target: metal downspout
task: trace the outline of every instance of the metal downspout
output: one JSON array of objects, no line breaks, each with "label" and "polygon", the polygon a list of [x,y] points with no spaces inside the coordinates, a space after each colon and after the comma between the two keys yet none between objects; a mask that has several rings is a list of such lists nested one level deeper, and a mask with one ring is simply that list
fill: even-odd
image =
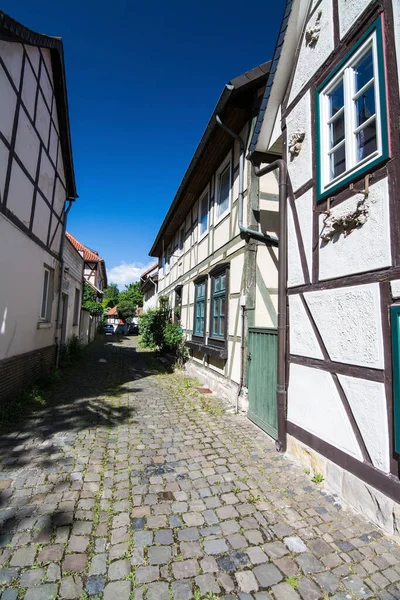
[{"label": "metal downspout", "polygon": [[57,370],[59,367],[60,354],[61,346],[59,336],[59,327],[61,306],[62,294],[62,285],[63,277],[65,269],[64,252],[65,238],[68,214],[72,206],[73,199],[68,198],[66,201],[68,201],[68,206],[64,210],[64,222],[63,226],[61,242],[60,247],[60,265],[59,288],[56,317],[56,329],[55,333],[56,355],[55,366]]},{"label": "metal downspout", "polygon": [[286,289],[287,281],[287,189],[288,185],[287,178],[287,165],[284,160],[280,159],[262,168],[254,167],[254,173],[258,178],[278,168],[279,172],[279,257],[278,284],[278,358],[277,391],[278,429],[278,439],[276,442],[276,448],[278,452],[285,452],[287,439],[286,409],[287,403],[286,374],[287,318],[287,293]]},{"label": "metal downspout", "polygon": [[265,242],[269,242],[274,246],[278,246],[278,238],[263,233],[249,228],[243,225],[243,201],[244,179],[245,144],[242,138],[231,129],[223,123],[220,117],[216,115],[216,120],[217,124],[236,140],[238,141],[240,147],[239,168],[239,181],[238,204],[238,224],[240,232],[251,238],[257,239]]}]

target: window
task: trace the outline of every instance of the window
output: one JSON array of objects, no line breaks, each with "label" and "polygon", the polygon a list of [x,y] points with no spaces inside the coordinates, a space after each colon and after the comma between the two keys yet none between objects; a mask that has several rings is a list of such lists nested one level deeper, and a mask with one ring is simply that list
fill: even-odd
[{"label": "window", "polygon": [[223,167],[217,172],[216,177],[215,203],[216,207],[216,220],[218,220],[229,210],[230,200],[231,175],[230,158],[229,161],[223,165]]},{"label": "window", "polygon": [[179,253],[182,254],[184,250],[185,233],[185,229],[186,228],[182,227],[179,232]]},{"label": "window", "polygon": [[178,286],[175,290],[175,296],[174,317],[174,322],[176,323],[180,323],[181,318],[182,300],[182,290],[183,290],[182,286]]},{"label": "window", "polygon": [[208,229],[209,221],[209,194],[208,189],[201,197],[199,201],[199,218],[198,216],[199,224],[199,238],[203,237],[207,233]]},{"label": "window", "polygon": [[52,288],[52,273],[50,269],[44,266],[43,286],[42,291],[41,305],[40,312],[40,321],[51,321],[51,312],[52,304],[51,300]]},{"label": "window", "polygon": [[194,327],[193,332],[195,336],[201,337],[205,337],[205,316],[206,294],[206,281],[204,278],[202,281],[195,283],[195,299],[194,322]]},{"label": "window", "polygon": [[385,159],[388,155],[388,142],[386,130],[386,104],[381,26],[379,18],[360,40],[356,46],[316,91],[317,124],[317,146],[319,155],[318,170],[318,191],[320,199],[330,194],[340,186],[349,182],[354,176],[363,172]]},{"label": "window", "polygon": [[73,321],[73,325],[75,326],[79,324],[80,303],[80,292],[79,288],[76,288],[75,291],[74,306]]},{"label": "window", "polygon": [[226,329],[226,313],[227,291],[227,273],[226,269],[221,272],[212,276],[211,281],[211,327],[211,337],[221,339],[225,339]]}]

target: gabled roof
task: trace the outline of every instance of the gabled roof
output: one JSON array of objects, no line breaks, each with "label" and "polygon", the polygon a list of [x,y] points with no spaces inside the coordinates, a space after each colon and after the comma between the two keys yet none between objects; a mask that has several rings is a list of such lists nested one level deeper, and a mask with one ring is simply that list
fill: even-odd
[{"label": "gabled roof", "polygon": [[69,199],[74,199],[78,197],[77,195],[73,163],[67,93],[63,45],[61,38],[52,37],[34,32],[16,21],[0,10],[0,35],[3,40],[28,44],[37,47],[46,48],[50,50],[52,64],[54,85],[59,123],[61,148],[66,179],[67,193]]},{"label": "gabled roof", "polygon": [[142,278],[146,278],[148,276],[156,269],[158,269],[158,262],[154,264],[144,272],[140,276],[142,280]]},{"label": "gabled roof", "polygon": [[117,316],[118,314],[117,310],[117,306],[112,307],[107,313],[107,316]]},{"label": "gabled roof", "polygon": [[[168,226],[176,214],[177,209],[181,202],[199,165],[206,153],[211,162],[210,154],[211,140],[224,151],[221,140],[229,138],[229,144],[231,144],[231,137],[216,124],[216,116],[225,114],[230,105],[234,105],[234,101],[243,96],[248,92],[261,85],[265,79],[266,81],[272,61],[268,61],[228,82],[225,86],[200,141],[181,182],[149,253],[150,256],[160,256],[161,242],[164,237],[168,238],[171,234]],[[241,120],[243,116],[243,106],[239,104],[231,116],[232,121],[225,121],[227,125],[234,129],[239,126],[240,130],[244,125]],[[193,205],[198,197],[193,193],[191,201]],[[214,137],[219,133],[221,137],[217,142]],[[250,111],[253,107],[246,106]]]},{"label": "gabled roof", "polygon": [[92,250],[81,243],[73,236],[68,232],[66,232],[66,237],[79,252],[83,252],[83,257],[85,261],[90,262],[104,262],[104,260],[99,256],[97,252]]}]

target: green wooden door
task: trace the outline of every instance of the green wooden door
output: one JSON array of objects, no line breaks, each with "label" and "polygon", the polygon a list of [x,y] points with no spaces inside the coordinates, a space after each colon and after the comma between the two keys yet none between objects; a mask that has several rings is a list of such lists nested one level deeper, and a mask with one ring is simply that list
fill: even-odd
[{"label": "green wooden door", "polygon": [[248,334],[248,350],[247,357],[248,363],[247,379],[249,404],[248,417],[273,438],[277,440],[277,405],[276,396],[277,374],[277,330],[273,329],[250,327]]},{"label": "green wooden door", "polygon": [[400,453],[400,305],[395,305],[391,307],[392,344],[392,355],[393,377],[393,401],[394,423],[394,445],[396,453]]}]

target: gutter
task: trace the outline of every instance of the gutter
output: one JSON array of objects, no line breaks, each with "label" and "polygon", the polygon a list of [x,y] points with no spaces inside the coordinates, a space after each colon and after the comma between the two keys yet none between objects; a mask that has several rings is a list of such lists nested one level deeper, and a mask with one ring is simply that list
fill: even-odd
[{"label": "gutter", "polygon": [[60,246],[60,264],[59,287],[59,291],[57,304],[56,321],[55,341],[56,347],[56,353],[55,366],[57,370],[59,368],[59,364],[61,348],[59,332],[59,328],[61,313],[62,287],[62,283],[65,270],[64,250],[66,233],[67,220],[68,214],[71,208],[74,199],[70,198],[67,198],[68,206],[64,210],[64,222],[62,232],[62,236]]}]

